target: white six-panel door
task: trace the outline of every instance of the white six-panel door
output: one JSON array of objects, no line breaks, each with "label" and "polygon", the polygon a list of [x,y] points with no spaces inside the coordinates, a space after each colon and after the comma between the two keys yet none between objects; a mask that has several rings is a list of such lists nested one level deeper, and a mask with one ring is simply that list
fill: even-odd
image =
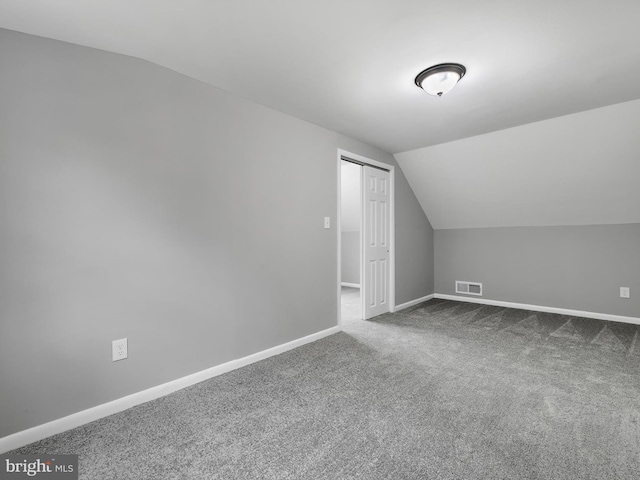
[{"label": "white six-panel door", "polygon": [[390,172],[364,165],[362,186],[363,206],[362,230],[364,243],[363,256],[364,293],[363,298],[363,318],[367,319],[390,311],[389,287],[390,251]]}]

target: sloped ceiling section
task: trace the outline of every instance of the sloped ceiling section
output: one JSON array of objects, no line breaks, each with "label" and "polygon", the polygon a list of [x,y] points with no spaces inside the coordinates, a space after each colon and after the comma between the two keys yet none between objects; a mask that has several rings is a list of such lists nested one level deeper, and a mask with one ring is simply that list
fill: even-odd
[{"label": "sloped ceiling section", "polygon": [[541,226],[640,223],[640,100],[628,102],[512,128],[452,142],[401,153],[395,156],[435,229],[517,226]]}]

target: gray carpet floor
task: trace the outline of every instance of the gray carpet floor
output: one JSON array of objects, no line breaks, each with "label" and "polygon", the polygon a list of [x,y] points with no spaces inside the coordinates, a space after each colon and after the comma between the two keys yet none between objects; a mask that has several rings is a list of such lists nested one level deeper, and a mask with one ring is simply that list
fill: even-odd
[{"label": "gray carpet floor", "polygon": [[19,453],[79,453],[81,479],[583,479],[637,479],[640,471],[640,351],[637,326],[564,316],[435,299],[407,310],[366,321],[349,318],[343,322],[344,331],[303,347],[229,373],[140,406],[20,449]]}]

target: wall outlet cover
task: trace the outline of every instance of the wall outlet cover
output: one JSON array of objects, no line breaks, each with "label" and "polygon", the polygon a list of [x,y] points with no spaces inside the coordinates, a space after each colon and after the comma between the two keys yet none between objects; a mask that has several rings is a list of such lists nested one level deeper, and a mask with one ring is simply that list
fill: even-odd
[{"label": "wall outlet cover", "polygon": [[629,287],[620,287],[620,297],[623,298],[630,298],[630,291]]},{"label": "wall outlet cover", "polygon": [[128,357],[128,342],[126,337],[122,339],[112,341],[112,361],[117,361],[125,359]]}]

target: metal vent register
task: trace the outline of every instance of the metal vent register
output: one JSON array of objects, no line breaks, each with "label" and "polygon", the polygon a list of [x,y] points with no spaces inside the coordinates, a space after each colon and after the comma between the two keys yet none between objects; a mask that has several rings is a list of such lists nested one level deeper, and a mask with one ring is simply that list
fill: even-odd
[{"label": "metal vent register", "polygon": [[455,281],[455,292],[464,294],[482,296],[482,283],[475,282],[459,281]]}]

